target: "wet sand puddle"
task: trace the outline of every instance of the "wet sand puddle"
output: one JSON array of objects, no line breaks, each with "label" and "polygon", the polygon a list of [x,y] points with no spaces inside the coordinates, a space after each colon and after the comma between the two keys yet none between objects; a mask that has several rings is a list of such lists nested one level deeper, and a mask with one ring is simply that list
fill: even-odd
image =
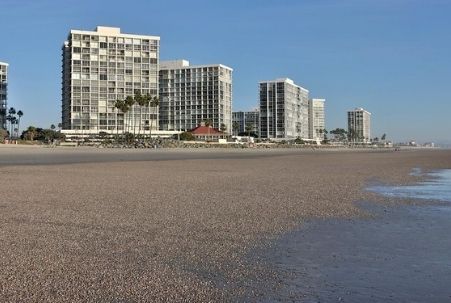
[{"label": "wet sand puddle", "polygon": [[279,281],[278,286],[268,293],[263,302],[451,302],[451,204],[446,203],[451,201],[451,169],[438,171],[428,174],[428,180],[412,186],[373,186],[367,189],[389,196],[410,198],[433,199],[438,202],[415,206],[401,205],[390,207],[368,202],[359,203],[360,206],[375,215],[376,219],[352,219],[314,220],[301,229],[285,236],[260,256],[284,277]]},{"label": "wet sand puddle", "polygon": [[[425,181],[422,181],[415,185],[403,186],[397,186],[377,185],[368,187],[368,190],[390,197],[405,198],[428,199],[449,202],[451,202],[451,169],[444,169],[425,174],[429,178]],[[421,175],[421,171],[417,169],[413,169],[412,175]]]}]

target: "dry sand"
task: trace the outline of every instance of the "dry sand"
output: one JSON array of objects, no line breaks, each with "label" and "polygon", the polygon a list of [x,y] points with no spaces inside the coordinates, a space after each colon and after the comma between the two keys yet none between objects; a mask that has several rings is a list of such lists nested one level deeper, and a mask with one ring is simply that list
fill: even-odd
[{"label": "dry sand", "polygon": [[[0,181],[2,192],[0,200],[0,302],[84,302],[233,301],[242,296],[264,296],[264,289],[255,285],[277,285],[277,274],[263,264],[250,261],[246,254],[257,248],[265,246],[281,235],[299,227],[305,219],[316,217],[345,217],[365,215],[355,206],[354,201],[376,198],[374,194],[363,192],[364,186],[373,180],[396,183],[405,183],[416,179],[408,174],[414,166],[425,169],[451,168],[451,152],[446,150],[386,152],[316,152],[290,151],[282,152],[262,151],[258,153],[244,150],[241,157],[214,156],[223,151],[209,151],[200,159],[190,159],[189,152],[183,152],[183,160],[167,159],[163,161],[121,161],[112,158],[113,162],[43,165],[0,166]],[[4,158],[8,155],[4,151],[0,156]],[[45,151],[40,150],[40,154],[53,153]]]}]

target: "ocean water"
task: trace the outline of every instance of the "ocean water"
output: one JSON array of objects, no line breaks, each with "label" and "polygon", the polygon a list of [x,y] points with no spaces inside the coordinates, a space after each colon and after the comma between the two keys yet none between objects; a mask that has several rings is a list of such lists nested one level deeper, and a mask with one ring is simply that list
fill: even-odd
[{"label": "ocean water", "polygon": [[[446,203],[451,201],[451,168],[428,173],[425,180],[414,185],[404,186],[372,186],[367,189],[387,196],[433,200],[437,202],[414,205],[399,204],[393,207],[368,201],[358,202],[358,206],[373,214],[374,218],[332,219],[312,220],[299,229],[285,235],[275,242],[274,246],[262,252],[261,258],[280,275],[276,288],[267,287],[265,295],[259,298],[258,302],[346,302],[350,303],[409,302],[451,302],[451,204]],[[416,168],[412,173],[418,175],[425,175]]]},{"label": "ocean water", "polygon": [[[414,185],[402,186],[373,185],[367,188],[370,191],[376,192],[383,195],[391,197],[423,199],[451,202],[451,169],[443,169],[427,173],[427,180],[418,183]],[[418,169],[414,169],[411,174],[414,175],[420,175],[421,173]]]}]

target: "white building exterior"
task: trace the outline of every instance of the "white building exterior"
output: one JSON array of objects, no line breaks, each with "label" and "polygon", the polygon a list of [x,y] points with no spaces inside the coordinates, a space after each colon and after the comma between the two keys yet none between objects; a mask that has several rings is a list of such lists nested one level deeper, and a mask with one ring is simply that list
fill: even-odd
[{"label": "white building exterior", "polygon": [[6,125],[7,105],[7,95],[8,73],[8,63],[0,62],[0,128],[5,129],[6,129]]},{"label": "white building exterior", "polygon": [[96,134],[103,132],[114,134],[121,131],[148,133],[151,124],[153,129],[158,129],[158,109],[135,105],[125,114],[115,107],[115,102],[139,92],[144,95],[158,96],[159,37],[155,36],[128,34],[121,33],[120,28],[98,26],[95,31],[71,30],[62,48],[63,53],[62,96],[62,126],[65,133]]},{"label": "white building exterior", "polygon": [[309,138],[315,140],[323,140],[324,136],[323,135],[323,131],[325,128],[325,99],[310,99],[309,102]]},{"label": "white building exterior", "polygon": [[231,133],[232,129],[232,75],[233,69],[222,64],[200,65],[190,65],[188,61],[184,60],[176,60],[172,61],[161,61],[160,66],[159,78],[160,86],[160,130],[165,131],[187,131],[198,126],[203,122],[209,121],[212,123],[212,127],[225,130],[226,133]]},{"label": "white building exterior", "polygon": [[283,78],[270,81],[263,81],[259,83],[260,95],[260,138],[287,139],[294,139],[298,137],[305,139],[309,137],[308,107],[309,91],[297,85],[290,78]]},{"label": "white building exterior", "polygon": [[348,136],[352,142],[363,143],[369,143],[371,138],[371,113],[362,108],[355,108],[354,110],[348,111]]}]

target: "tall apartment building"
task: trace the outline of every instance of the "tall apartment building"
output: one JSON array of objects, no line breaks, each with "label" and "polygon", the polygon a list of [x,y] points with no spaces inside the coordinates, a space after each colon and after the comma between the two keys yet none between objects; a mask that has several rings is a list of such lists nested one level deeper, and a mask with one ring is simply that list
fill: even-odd
[{"label": "tall apartment building", "polygon": [[0,128],[6,129],[6,125],[7,105],[7,97],[8,69],[8,64],[3,62],[0,62]]},{"label": "tall apartment building", "polygon": [[260,92],[260,138],[275,138],[294,139],[298,137],[307,139],[309,137],[308,108],[308,99],[309,91],[295,84],[292,79],[284,78],[268,81],[259,82]]},{"label": "tall apartment building", "polygon": [[309,110],[308,108],[309,115],[309,138],[315,140],[323,140],[323,131],[325,128],[325,99],[309,99]]},{"label": "tall apartment building", "polygon": [[[252,133],[257,134],[259,134],[259,119],[260,115],[258,110],[253,110],[255,111],[249,111],[245,112],[241,111],[235,112],[232,113],[232,133],[233,135],[237,135],[241,133],[246,133],[247,127],[249,125]],[[237,129],[234,129],[235,124],[237,127]]]},{"label": "tall apartment building", "polygon": [[184,60],[175,60],[173,61],[161,61],[160,66],[159,78],[160,88],[160,130],[165,131],[186,131],[195,128],[203,122],[210,121],[214,128],[225,129],[226,133],[231,133],[232,121],[232,68],[226,66],[221,64],[205,65],[190,65],[188,61]]},{"label": "tall apartment building", "polygon": [[347,112],[348,120],[348,136],[352,142],[369,143],[371,137],[370,126],[371,113],[370,113],[362,108],[354,108],[356,109]]},{"label": "tall apartment building", "polygon": [[135,105],[125,114],[115,107],[115,102],[139,92],[144,95],[158,96],[159,37],[155,36],[128,34],[121,33],[120,28],[98,26],[95,31],[71,30],[62,48],[63,53],[62,94],[62,119],[63,129],[73,133],[94,133],[104,132],[113,133],[125,130],[131,132],[148,130],[151,124],[154,129],[158,129],[158,109],[142,107]]}]

